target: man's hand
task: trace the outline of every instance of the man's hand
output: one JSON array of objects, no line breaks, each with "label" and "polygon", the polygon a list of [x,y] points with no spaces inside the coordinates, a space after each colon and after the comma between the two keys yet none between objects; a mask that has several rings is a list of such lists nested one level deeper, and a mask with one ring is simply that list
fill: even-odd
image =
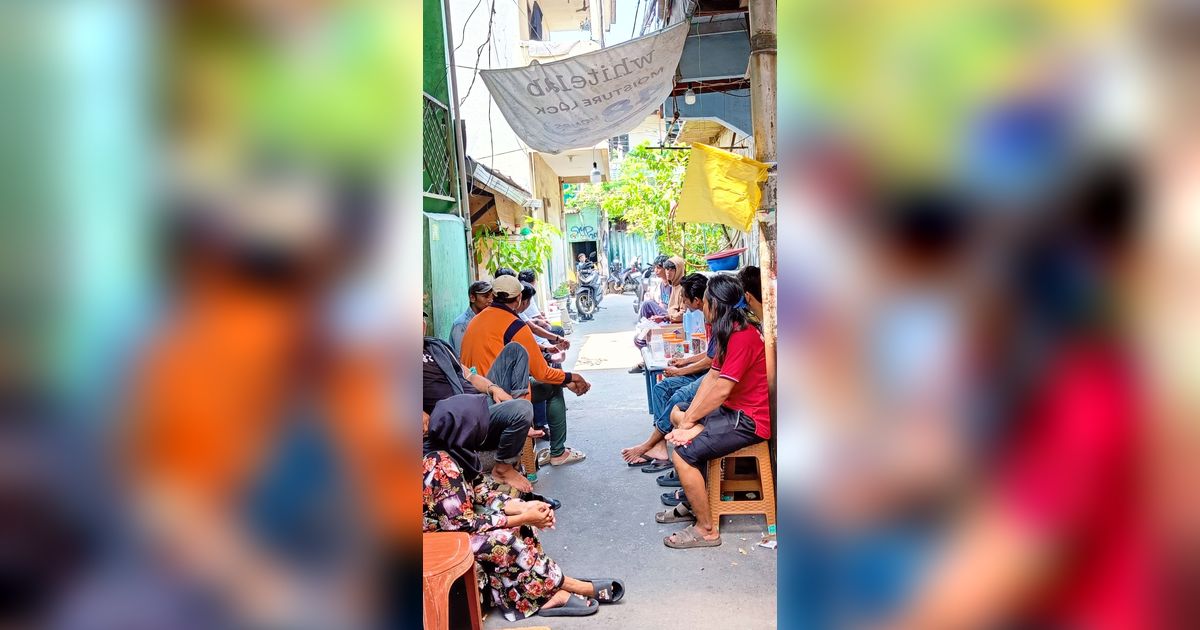
[{"label": "man's hand", "polygon": [[675,446],[683,446],[688,444],[698,435],[703,431],[703,425],[696,425],[692,427],[685,429],[676,428],[665,436],[666,440]]},{"label": "man's hand", "polygon": [[560,336],[559,341],[556,345],[560,350],[566,350],[570,348],[570,344],[569,340],[564,337]]},{"label": "man's hand", "polygon": [[[681,376],[682,372],[681,368],[672,366],[664,368],[663,372],[665,376],[670,377]],[[672,359],[673,362],[676,359]]]},{"label": "man's hand", "polygon": [[501,387],[494,385],[488,389],[491,391],[492,397],[495,403],[499,403],[511,400],[513,399],[511,395],[504,391]]},{"label": "man's hand", "polygon": [[668,366],[673,367],[677,367],[681,365],[684,360],[680,358],[674,357],[668,360]]},{"label": "man's hand", "polygon": [[661,323],[667,321],[667,317],[662,315],[655,315],[650,318],[652,322]]},{"label": "man's hand", "polygon": [[[678,427],[690,427],[691,425],[687,424],[684,420],[688,414],[685,409],[680,409],[677,403],[676,406],[671,408],[671,425]],[[692,421],[692,425],[696,424]]]},{"label": "man's hand", "polygon": [[591,386],[584,378],[577,373],[574,373],[572,382],[567,385],[568,390],[569,389],[578,396],[580,396],[586,393],[590,390]]}]

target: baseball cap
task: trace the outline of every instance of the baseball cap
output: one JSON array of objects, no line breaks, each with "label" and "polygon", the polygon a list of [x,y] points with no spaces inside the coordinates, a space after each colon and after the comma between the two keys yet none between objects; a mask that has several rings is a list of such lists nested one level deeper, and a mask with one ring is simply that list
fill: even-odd
[{"label": "baseball cap", "polygon": [[523,287],[521,282],[515,277],[504,275],[496,278],[492,283],[493,291],[497,297],[508,298],[520,297]]},{"label": "baseball cap", "polygon": [[493,291],[493,285],[491,281],[481,280],[472,283],[469,288],[469,293],[473,295],[484,294]]}]

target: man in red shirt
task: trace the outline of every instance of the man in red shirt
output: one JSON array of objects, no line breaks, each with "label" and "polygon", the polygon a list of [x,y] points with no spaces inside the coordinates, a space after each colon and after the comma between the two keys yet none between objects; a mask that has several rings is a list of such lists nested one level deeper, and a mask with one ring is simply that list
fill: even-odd
[{"label": "man in red shirt", "polygon": [[666,537],[663,543],[672,548],[710,547],[721,545],[721,540],[712,523],[702,469],[711,459],[723,456],[771,437],[771,424],[766,372],[765,346],[759,331],[749,323],[743,287],[734,277],[718,274],[709,280],[703,305],[705,317],[711,326],[717,350],[710,370],[690,404],[676,405],[671,415],[672,424],[677,427],[665,436],[675,446],[674,461],[683,492],[691,503],[691,509],[678,505],[656,516],[656,520],[663,523],[696,520],[695,524]]}]

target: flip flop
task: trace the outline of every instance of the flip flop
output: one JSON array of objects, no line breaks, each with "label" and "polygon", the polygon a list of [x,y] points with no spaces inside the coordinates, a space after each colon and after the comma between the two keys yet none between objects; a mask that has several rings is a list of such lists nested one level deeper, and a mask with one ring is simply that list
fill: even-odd
[{"label": "flip flop", "polygon": [[652,463],[642,468],[642,472],[647,473],[657,473],[673,469],[675,464],[668,460],[656,460]]},{"label": "flip flop", "polygon": [[677,488],[681,487],[681,483],[673,469],[672,471],[657,478],[657,484],[664,487],[672,487]]},{"label": "flip flop", "polygon": [[681,506],[677,506],[670,509],[657,513],[655,518],[656,522],[661,523],[691,522],[695,520],[695,516],[685,505],[684,508],[685,513],[680,514],[679,510]]},{"label": "flip flop", "polygon": [[684,529],[664,537],[664,544],[668,547],[678,549],[683,549],[720,546],[723,542],[719,536],[714,540],[706,540],[697,533],[693,524]]},{"label": "flip flop", "polygon": [[665,493],[660,497],[663,504],[669,507],[673,507],[685,501],[686,497],[682,489],[671,492]]},{"label": "flip flop", "polygon": [[652,465],[662,460],[651,458],[646,458],[645,455],[642,455],[643,461],[631,462],[627,462],[627,466],[632,467],[643,467]]},{"label": "flip flop", "polygon": [[592,583],[596,593],[596,599],[602,604],[610,604],[615,603],[621,599],[625,593],[625,587],[622,580],[610,578],[578,578],[579,580]]},{"label": "flip flop", "polygon": [[537,615],[547,617],[575,617],[588,616],[596,613],[599,607],[599,602],[591,598],[585,598],[573,594],[564,605],[558,607],[547,609],[543,608],[538,610]]}]

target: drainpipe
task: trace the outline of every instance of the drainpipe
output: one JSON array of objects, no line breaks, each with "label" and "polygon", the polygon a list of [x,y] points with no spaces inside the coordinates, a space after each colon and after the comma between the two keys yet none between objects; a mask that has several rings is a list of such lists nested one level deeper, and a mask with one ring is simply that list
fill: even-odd
[{"label": "drainpipe", "polygon": [[459,201],[458,205],[459,215],[463,220],[467,251],[469,275],[472,281],[478,280],[477,267],[475,263],[475,251],[470,213],[468,181],[469,175],[466,170],[465,140],[462,132],[461,117],[454,50],[450,25],[450,0],[442,0],[443,22],[445,53],[449,66],[448,71],[450,82],[450,105],[451,110],[459,186]]}]

